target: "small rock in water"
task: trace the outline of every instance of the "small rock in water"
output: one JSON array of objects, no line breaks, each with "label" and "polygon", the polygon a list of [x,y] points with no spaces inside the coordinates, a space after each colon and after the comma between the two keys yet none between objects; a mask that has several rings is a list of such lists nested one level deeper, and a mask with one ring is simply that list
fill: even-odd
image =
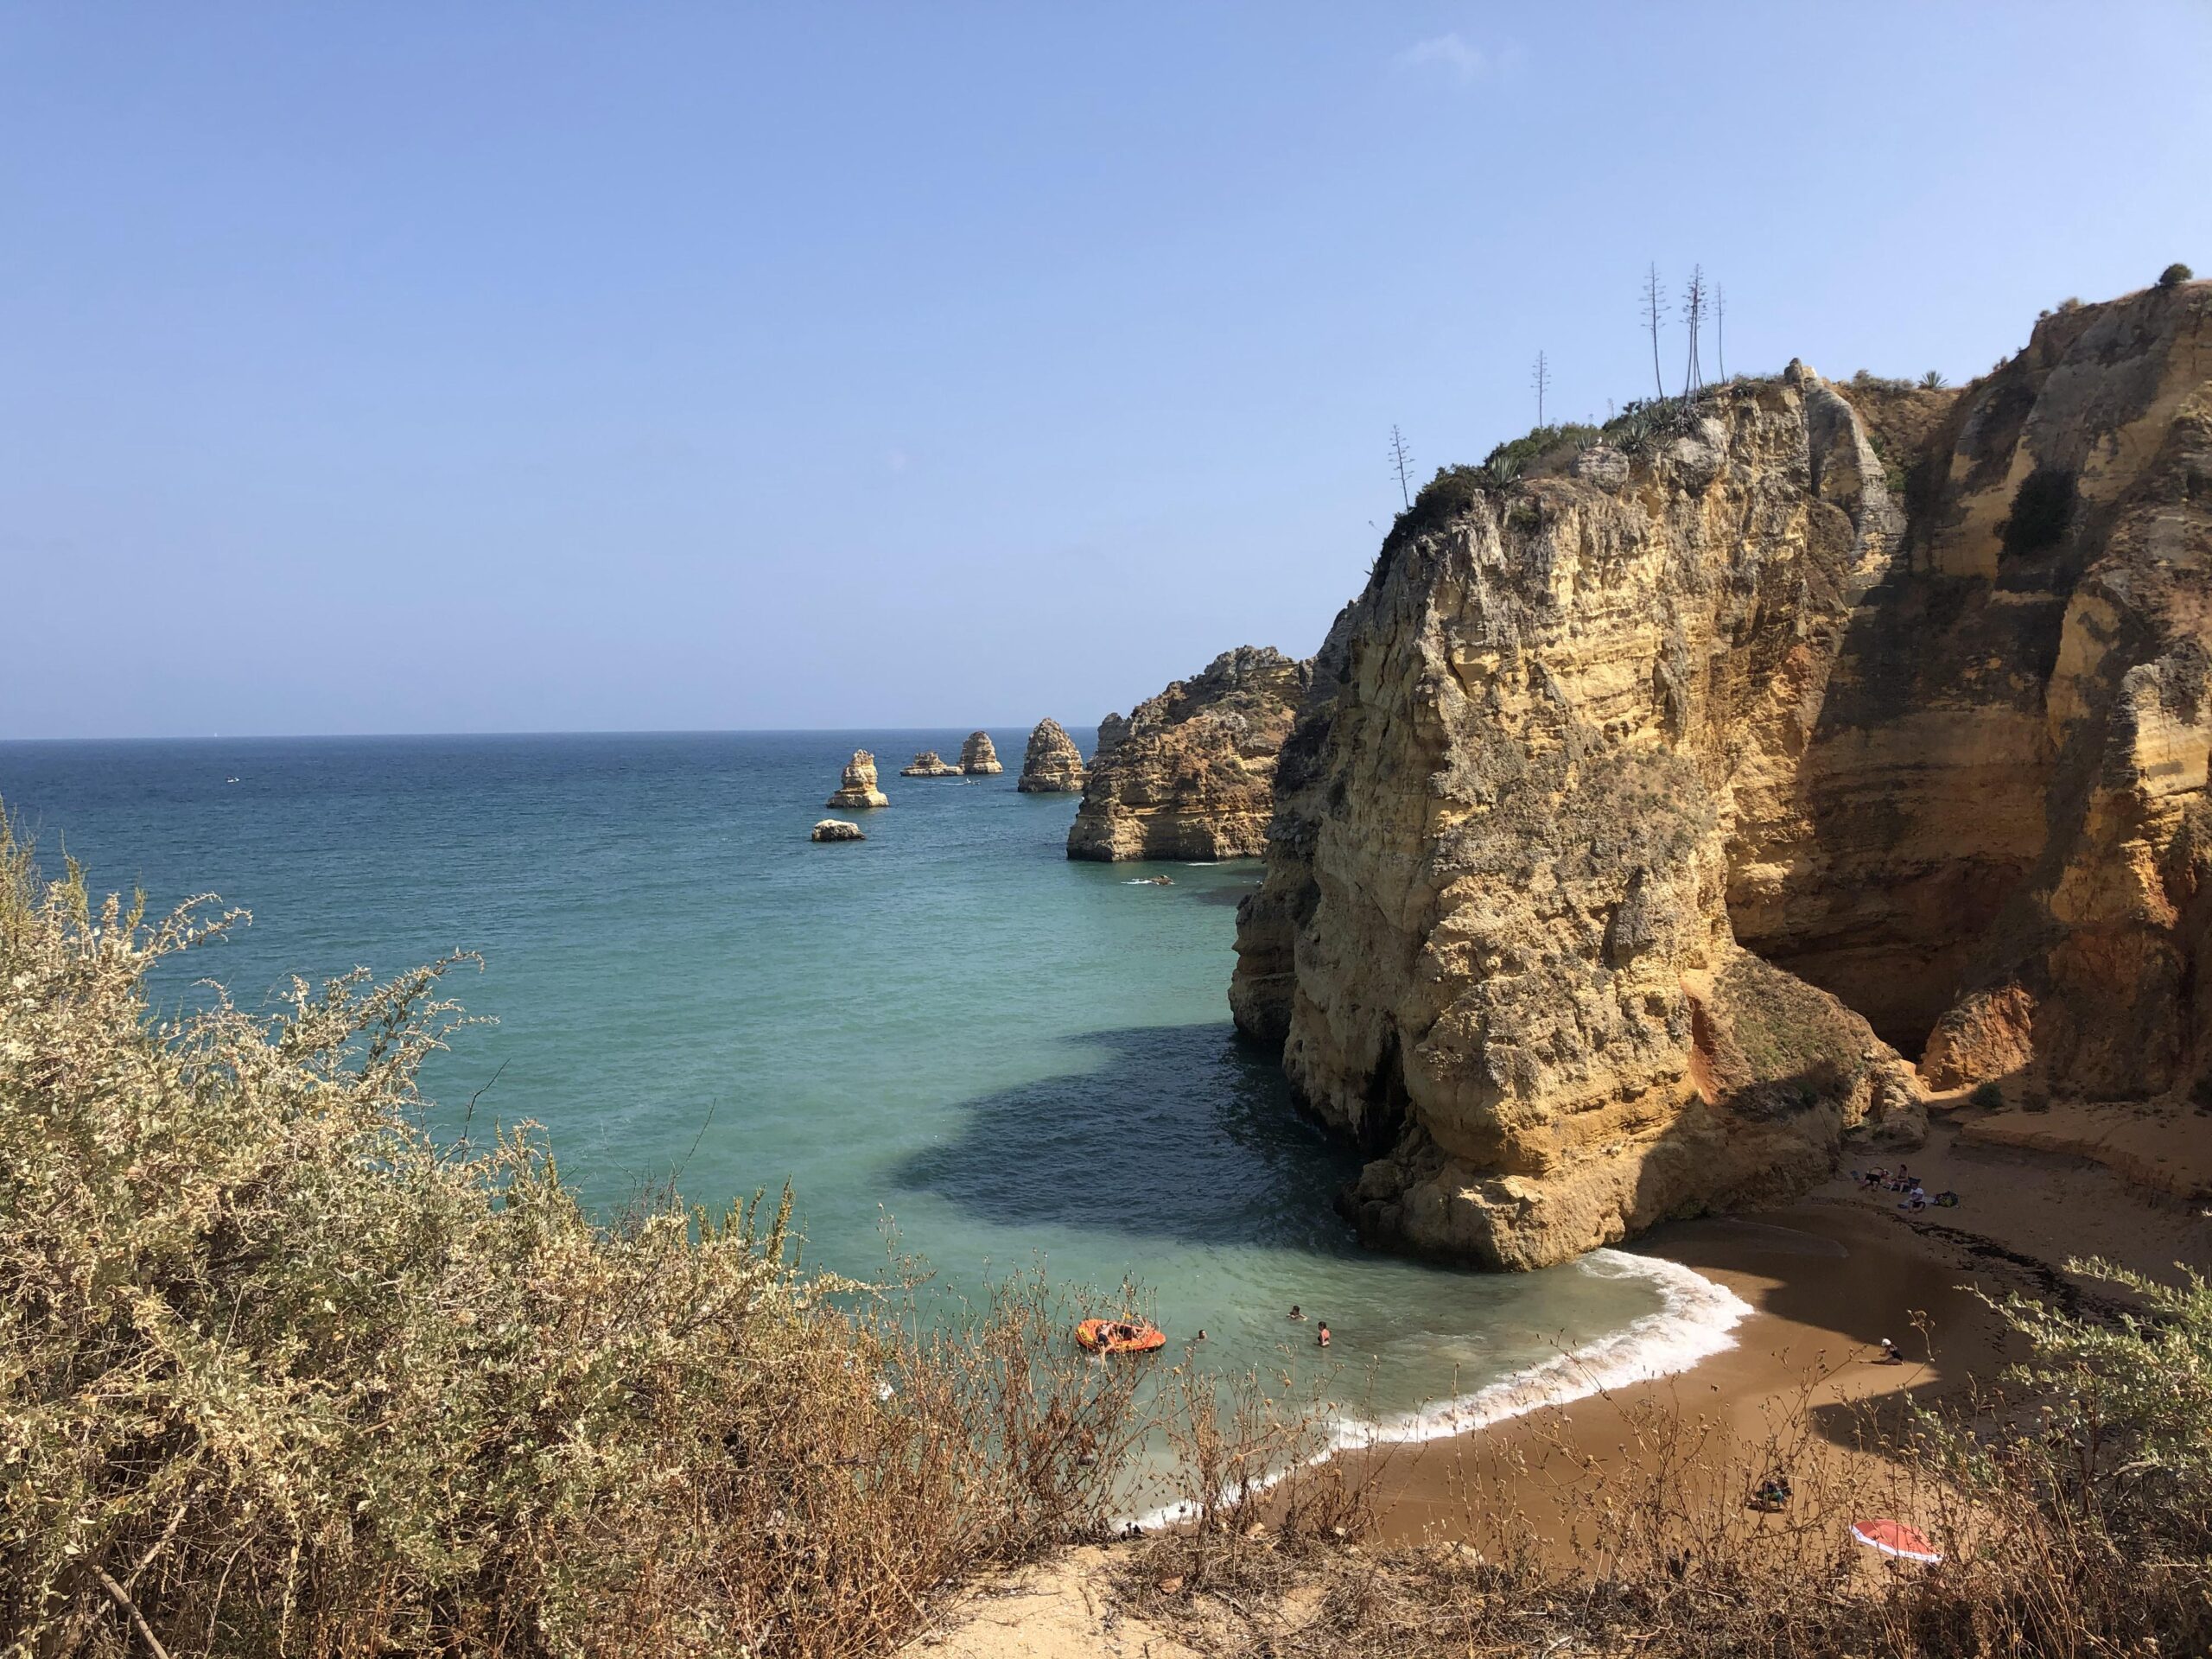
[{"label": "small rock in water", "polygon": [[959,768],[966,775],[995,775],[1003,772],[1003,767],[996,754],[993,742],[988,733],[979,730],[970,734],[963,744]]},{"label": "small rock in water", "polygon": [[810,839],[816,842],[862,841],[867,838],[857,824],[847,821],[825,819],[817,823],[810,834]]},{"label": "small rock in water", "polygon": [[1017,786],[1022,793],[1082,793],[1086,774],[1078,747],[1058,721],[1047,716],[1034,729],[1028,741],[1022,771]]},{"label": "small rock in water", "polygon": [[878,785],[878,774],[872,752],[855,750],[843,771],[841,786],[825,803],[830,807],[848,809],[887,807],[890,803]]},{"label": "small rock in water", "polygon": [[905,777],[926,778],[957,777],[963,775],[960,766],[944,761],[936,750],[925,750],[916,754],[909,766],[900,770],[900,775]]}]

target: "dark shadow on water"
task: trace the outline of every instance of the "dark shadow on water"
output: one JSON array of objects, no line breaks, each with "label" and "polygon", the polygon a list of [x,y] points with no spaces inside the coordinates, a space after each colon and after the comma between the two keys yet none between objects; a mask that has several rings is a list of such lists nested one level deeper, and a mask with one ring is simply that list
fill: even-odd
[{"label": "dark shadow on water", "polygon": [[1224,906],[1234,908],[1248,895],[1257,891],[1260,884],[1254,881],[1230,886],[1192,890],[1192,896],[1198,904]]},{"label": "dark shadow on water", "polygon": [[900,1190],[932,1193],[999,1225],[1059,1224],[1193,1243],[1258,1243],[1356,1255],[1359,1248],[1331,1205],[1336,1189],[1357,1171],[1357,1157],[1294,1114],[1279,1067],[1223,1025],[1118,1029],[1070,1039],[1070,1047],[1103,1055],[1103,1065],[1020,1084],[968,1103],[963,1132],[906,1158],[893,1173]]}]

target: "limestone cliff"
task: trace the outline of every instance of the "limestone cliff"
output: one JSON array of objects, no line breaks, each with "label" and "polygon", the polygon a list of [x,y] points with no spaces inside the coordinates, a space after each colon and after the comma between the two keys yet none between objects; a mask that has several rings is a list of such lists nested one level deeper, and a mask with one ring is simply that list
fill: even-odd
[{"label": "limestone cliff", "polygon": [[879,787],[879,775],[872,753],[865,750],[855,750],[843,770],[841,785],[825,804],[830,807],[848,809],[887,807],[889,800]]},{"label": "limestone cliff", "polygon": [[908,766],[900,769],[899,776],[913,778],[937,778],[957,777],[963,775],[959,766],[944,761],[938,751],[925,750],[917,753]]},{"label": "limestone cliff", "polygon": [[1047,716],[1034,728],[1029,739],[1017,788],[1024,793],[1078,793],[1084,788],[1086,772],[1078,747],[1057,721]]},{"label": "limestone cliff", "polygon": [[1291,728],[1294,710],[1312,683],[1312,664],[1292,659],[1272,648],[1245,646],[1224,653],[1192,680],[1177,681],[1123,716],[1106,716],[1067,845],[1069,858],[1103,861],[1147,859],[1210,860],[1258,855],[1265,848],[1277,755]]},{"label": "limestone cliff", "polygon": [[1365,592],[1337,620],[1280,765],[1265,884],[1241,911],[1232,1007],[1245,1031],[1276,1043],[1300,1099],[1377,1154],[1346,1203],[1367,1237],[1507,1268],[1554,1262],[1674,1215],[1798,1186],[1830,1168],[1843,1130],[1871,1121],[1910,1133],[1925,1084],[2127,1099],[2206,1087],[2212,1027],[2212,817],[2205,798],[2212,708],[2212,287],[2200,283],[2049,316],[2023,353],[1962,392],[1823,380],[1803,367],[1616,421],[1599,446],[1547,454],[1518,479],[1473,468],[1440,476],[1389,535]]},{"label": "limestone cliff", "polygon": [[959,766],[960,772],[967,775],[997,775],[1002,773],[1003,766],[997,756],[993,741],[986,732],[979,730],[970,734],[963,743]]}]

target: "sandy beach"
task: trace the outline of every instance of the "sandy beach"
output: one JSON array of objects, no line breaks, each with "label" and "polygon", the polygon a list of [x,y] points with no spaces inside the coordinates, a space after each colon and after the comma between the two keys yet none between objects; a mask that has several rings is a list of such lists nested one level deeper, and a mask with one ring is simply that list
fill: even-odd
[{"label": "sandy beach", "polygon": [[[1751,1481],[1784,1466],[1796,1488],[1796,1512],[1825,1516],[1857,1500],[1935,1530],[1963,1518],[1880,1452],[1879,1440],[1905,1401],[1929,1403],[1993,1382],[2020,1353],[1983,1295],[2105,1296],[2111,1291],[2063,1271],[2067,1259],[2099,1255],[2160,1278],[2178,1278],[2177,1264],[2212,1267],[2212,1198],[2131,1181],[2088,1158],[1986,1140],[1966,1116],[1937,1119],[1925,1148],[1847,1158],[1844,1173],[1801,1198],[1765,1211],[1668,1224],[1627,1248],[1677,1262],[1726,1286],[1751,1306],[1727,1348],[1686,1370],[1525,1414],[1453,1438],[1343,1455],[1337,1469],[1370,1487],[1381,1546],[1443,1541],[1491,1551],[1532,1547],[1557,1563],[1603,1570],[1599,1507],[1664,1497],[1684,1528],[1788,1526],[1789,1516],[1752,1514],[1744,1503]],[[1118,1546],[1072,1552],[969,1592],[950,1619],[917,1645],[965,1659],[1003,1659],[1018,1653],[1181,1656],[1192,1649],[1117,1605],[1110,1578]],[[1849,1173],[1853,1165],[1908,1166],[1932,1192],[1956,1190],[1960,1206],[1904,1212],[1893,1192],[1860,1188]],[[1885,1336],[1907,1354],[1903,1364],[1881,1363]]]},{"label": "sandy beach", "polygon": [[[1906,1399],[1926,1402],[1996,1381],[2018,1354],[1985,1295],[2075,1296],[2088,1282],[2062,1270],[2068,1258],[2099,1255],[2164,1279],[2176,1276],[2176,1263],[2212,1264],[2212,1204],[2145,1188],[2082,1158],[1976,1142],[1940,1118],[1924,1149],[1905,1154],[1866,1153],[1858,1165],[1908,1166],[1934,1192],[1957,1190],[1959,1207],[1904,1211],[1893,1192],[1860,1188],[1847,1172],[1801,1199],[1766,1211],[1667,1224],[1627,1248],[1681,1263],[1726,1286],[1752,1307],[1728,1349],[1680,1373],[1535,1412],[1459,1437],[1355,1454],[1351,1468],[1371,1483],[1383,1538],[1395,1542],[1446,1538],[1492,1546],[1534,1539],[1550,1554],[1589,1544],[1586,1499],[1598,1479],[1694,1452],[1713,1467],[1699,1479],[1732,1488],[1703,1495],[1740,1507],[1743,1487],[1770,1466],[1788,1466],[1793,1480],[1878,1489],[1896,1473],[1870,1445]],[[1904,1365],[1880,1363],[1885,1336],[1907,1355]]]}]

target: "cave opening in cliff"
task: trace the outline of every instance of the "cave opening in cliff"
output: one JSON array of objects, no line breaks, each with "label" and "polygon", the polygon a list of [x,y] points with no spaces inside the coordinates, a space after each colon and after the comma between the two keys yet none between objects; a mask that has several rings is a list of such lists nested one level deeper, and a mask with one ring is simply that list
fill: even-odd
[{"label": "cave opening in cliff", "polygon": [[1997,593],[1988,582],[1901,570],[1868,592],[1853,614],[1821,696],[1787,803],[1770,803],[1761,826],[1732,849],[1727,910],[1738,942],[1774,965],[1827,992],[1866,1020],[1882,1040],[1917,1065],[1937,1024],[1967,988],[2044,856],[2054,764],[2042,693],[2059,651],[2064,593]]}]

